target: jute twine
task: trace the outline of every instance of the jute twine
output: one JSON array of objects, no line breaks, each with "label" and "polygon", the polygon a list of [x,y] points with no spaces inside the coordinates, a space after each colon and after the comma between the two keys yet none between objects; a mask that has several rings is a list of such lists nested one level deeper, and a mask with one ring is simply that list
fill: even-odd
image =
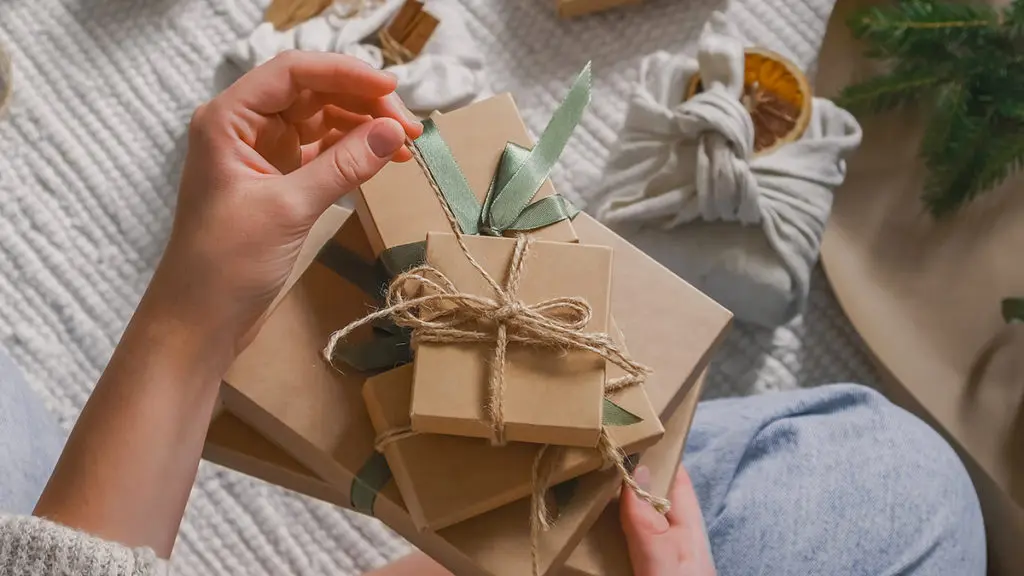
[{"label": "jute twine", "polygon": [[0,47],[0,119],[4,116],[7,110],[13,89],[12,87],[13,81],[12,62],[1,44]]},{"label": "jute twine", "polygon": [[415,55],[390,34],[386,27],[378,31],[378,37],[381,45],[382,53],[385,62],[394,65],[398,65],[406,63],[414,59]]},{"label": "jute twine", "polygon": [[[358,328],[386,318],[399,326],[412,328],[412,342],[494,344],[489,374],[487,411],[492,427],[492,445],[505,444],[503,399],[505,387],[504,370],[508,343],[512,342],[561,351],[583,351],[593,353],[622,368],[626,376],[610,380],[605,387],[606,395],[645,382],[649,369],[630,358],[607,334],[583,332],[593,312],[585,298],[559,297],[528,306],[516,298],[519,284],[532,241],[528,236],[518,235],[504,284],[499,284],[478,262],[465,244],[461,230],[439,186],[412,142],[407,140],[407,145],[426,177],[446,215],[461,252],[496,294],[493,298],[460,292],[444,274],[428,264],[413,268],[397,276],[388,287],[384,308],[352,323],[331,335],[322,355],[333,364],[334,349]],[[539,534],[552,524],[545,497],[557,457],[547,457],[553,451],[546,445],[539,449],[532,468],[531,525],[531,551],[534,575],[539,575]],[[662,513],[669,509],[669,502],[648,493],[637,485],[625,464],[626,456],[604,427],[601,432],[598,448],[606,464],[616,467],[631,490]],[[378,437],[375,448],[382,452],[388,445],[418,435],[408,427],[386,431]]]}]

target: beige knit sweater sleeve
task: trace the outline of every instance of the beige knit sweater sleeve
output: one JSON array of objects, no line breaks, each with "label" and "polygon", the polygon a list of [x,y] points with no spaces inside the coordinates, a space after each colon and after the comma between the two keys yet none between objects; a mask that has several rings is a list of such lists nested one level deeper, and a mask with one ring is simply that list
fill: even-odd
[{"label": "beige knit sweater sleeve", "polygon": [[170,574],[169,563],[156,557],[153,551],[145,548],[133,549],[97,538],[40,518],[20,516],[0,516],[0,576],[166,576]]}]

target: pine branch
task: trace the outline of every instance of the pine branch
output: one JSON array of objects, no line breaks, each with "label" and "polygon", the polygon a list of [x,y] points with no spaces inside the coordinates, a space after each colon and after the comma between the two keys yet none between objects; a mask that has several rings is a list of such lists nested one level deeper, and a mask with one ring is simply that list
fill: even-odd
[{"label": "pine branch", "polygon": [[870,55],[877,58],[911,57],[920,58],[954,56],[958,48],[964,45],[977,45],[999,22],[999,13],[992,8],[982,5],[936,3],[926,0],[907,0],[896,5],[870,8],[854,14],[848,23],[855,37],[865,40],[871,45]]},{"label": "pine branch", "polygon": [[1010,5],[1006,7],[1003,13],[1003,25],[1007,34],[1009,39],[1014,42],[1019,42],[1024,40],[1024,1],[1020,0],[1014,0]]},{"label": "pine branch", "polygon": [[945,163],[966,152],[960,149],[959,139],[966,134],[972,134],[980,128],[976,124],[978,119],[970,116],[971,95],[966,82],[962,81],[952,81],[938,89],[930,119],[924,134],[921,146],[921,154],[933,163]]},{"label": "pine branch", "polygon": [[1021,136],[1024,124],[1003,125],[998,130],[993,127],[992,118],[980,118],[972,123],[969,136],[949,145],[951,149],[945,151],[941,158],[929,157],[926,162],[930,173],[925,185],[924,204],[934,216],[940,218],[951,214],[983,193],[993,189],[1014,173],[1024,169],[1024,140]]},{"label": "pine branch", "polygon": [[837,100],[839,105],[856,114],[867,112],[881,113],[919,99],[934,89],[948,82],[946,70],[934,68],[930,69],[926,68],[910,69],[897,68],[889,73],[877,76],[844,89]]}]

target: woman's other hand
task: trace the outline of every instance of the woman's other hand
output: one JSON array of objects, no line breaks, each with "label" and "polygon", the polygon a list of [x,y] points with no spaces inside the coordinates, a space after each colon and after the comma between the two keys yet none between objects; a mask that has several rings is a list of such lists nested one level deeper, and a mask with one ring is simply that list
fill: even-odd
[{"label": "woman's other hand", "polygon": [[[714,576],[715,570],[705,531],[700,508],[689,477],[681,465],[669,494],[672,507],[669,513],[663,516],[628,489],[623,489],[620,499],[620,516],[635,576]],[[642,488],[650,479],[649,470],[642,466],[636,470],[635,477]]]}]

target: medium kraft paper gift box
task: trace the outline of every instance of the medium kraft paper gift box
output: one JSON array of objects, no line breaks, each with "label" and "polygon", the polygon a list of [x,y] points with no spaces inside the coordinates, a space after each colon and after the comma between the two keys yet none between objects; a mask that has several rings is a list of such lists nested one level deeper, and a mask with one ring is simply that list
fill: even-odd
[{"label": "medium kraft paper gift box", "polygon": [[[350,507],[349,494],[326,482],[280,448],[229,412],[223,411],[213,419],[208,433],[203,455],[206,460],[296,492],[344,507]],[[613,502],[572,552],[562,569],[551,572],[552,576],[628,576],[632,573],[626,545],[618,520],[618,506]],[[490,533],[466,531],[460,533],[474,542],[462,541],[462,550],[455,543],[431,532],[417,532],[406,517],[404,523],[393,518],[389,525],[416,546],[459,576],[483,574],[468,550],[480,549],[500,559],[512,546],[492,546]],[[651,470],[651,492],[664,498],[674,476],[703,385],[703,378],[686,396],[684,401],[666,424],[666,434],[655,446],[645,452],[638,462]],[[521,502],[507,507],[514,516],[525,511]],[[522,534],[508,537],[521,545],[525,544]],[[617,481],[613,477],[610,482],[612,490],[616,489]],[[606,476],[607,473],[594,472],[589,476]]]},{"label": "medium kraft paper gift box", "polygon": [[[361,187],[356,197],[356,211],[365,228],[374,258],[381,258],[390,272],[397,273],[400,265],[390,265],[386,253],[423,242],[428,232],[451,232],[450,224],[425,174],[416,162],[389,164]],[[533,142],[511,95],[504,93],[445,114],[434,113],[431,117],[477,200],[483,203],[507,144],[511,143],[532,148]],[[566,219],[530,233],[537,239],[564,242],[575,242],[578,238],[572,224]],[[532,198],[539,200],[557,194],[548,178]]]},{"label": "medium kraft paper gift box", "polygon": [[[541,447],[534,444],[513,442],[503,447],[494,447],[485,439],[429,434],[420,434],[389,443],[383,451],[403,499],[415,525],[422,529],[441,529],[522,498],[529,498],[533,491],[532,465]],[[414,367],[408,365],[368,378],[362,391],[370,418],[379,437],[389,431],[406,429],[410,424],[409,408]],[[636,418],[628,424],[609,426],[610,438],[628,454],[639,453],[657,443],[664,433],[662,425],[641,388],[626,388],[615,393],[611,398],[617,406]],[[551,448],[544,458],[553,460],[549,486],[600,468],[604,462],[597,449],[573,448]],[[613,369],[608,372],[613,377],[622,373]]]},{"label": "medium kraft paper gift box", "polygon": [[[356,486],[354,507],[370,510],[393,526],[411,519],[395,502],[401,501],[393,484],[385,484],[380,497],[355,477],[379,470],[380,459],[374,458],[374,434],[358,389],[366,378],[357,372],[336,372],[320,359],[319,350],[333,330],[370,310],[373,306],[365,294],[318,262],[313,265],[283,300],[250,347],[244,351],[225,378],[222,393],[225,406],[324,479],[350,493]],[[587,243],[611,246],[615,252],[613,309],[632,354],[656,371],[647,382],[646,393],[662,419],[674,410],[724,335],[731,320],[730,314],[586,215],[575,220]],[[566,512],[541,541],[541,563],[543,575],[559,565],[616,490],[615,481],[606,490],[595,486],[593,496],[572,501],[588,504]],[[530,557],[514,556],[521,563],[511,562],[505,549],[484,548],[475,553],[477,573],[499,576],[529,572]],[[336,239],[368,262],[373,256],[357,219],[348,219]],[[501,524],[517,525],[526,530],[529,503],[522,501],[493,512],[508,517]],[[451,527],[445,533],[471,532],[474,519]],[[518,506],[516,514],[506,510]]]},{"label": "medium kraft paper gift box", "polygon": [[[504,438],[511,442],[526,442],[595,448],[601,435],[606,361],[595,353],[547,348],[526,343],[509,342],[502,369],[504,381],[503,406]],[[411,427],[416,432],[485,438],[495,435],[488,413],[488,382],[494,361],[495,343],[423,343],[417,345],[411,409]],[[587,302],[592,312],[583,332],[608,333],[611,284],[612,251],[608,247],[533,241],[527,250],[514,299],[527,307],[560,297],[578,297]],[[426,262],[450,281],[458,292],[488,298],[496,298],[493,290],[463,252],[454,234],[432,232],[427,235]],[[507,238],[463,236],[463,241],[470,254],[498,284],[504,284],[517,242]],[[494,326],[479,326],[474,328],[493,332]]]}]

